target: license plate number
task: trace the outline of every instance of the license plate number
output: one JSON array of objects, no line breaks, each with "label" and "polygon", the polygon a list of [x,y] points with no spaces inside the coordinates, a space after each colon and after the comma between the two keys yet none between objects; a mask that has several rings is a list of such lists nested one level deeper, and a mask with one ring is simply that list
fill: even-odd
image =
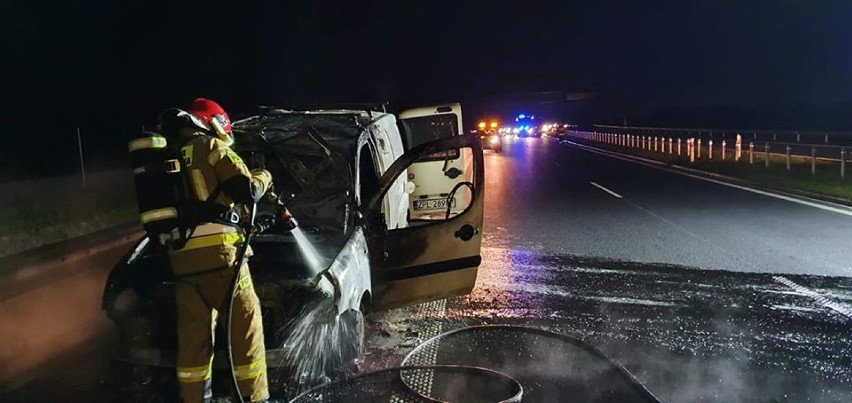
[{"label": "license plate number", "polygon": [[[447,201],[446,197],[441,199],[434,199],[416,200],[413,202],[413,206],[414,210],[428,210],[447,209]],[[457,201],[453,197],[452,202],[453,207],[455,207]]]}]

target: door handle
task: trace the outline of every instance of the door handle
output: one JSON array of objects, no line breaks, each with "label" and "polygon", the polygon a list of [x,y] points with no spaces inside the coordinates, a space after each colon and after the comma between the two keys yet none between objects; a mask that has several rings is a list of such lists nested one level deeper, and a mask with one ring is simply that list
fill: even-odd
[{"label": "door handle", "polygon": [[479,233],[479,229],[469,224],[465,224],[458,230],[454,233],[455,237],[459,238],[464,241],[468,241],[473,238],[473,236]]},{"label": "door handle", "polygon": [[456,167],[452,167],[444,172],[445,176],[450,177],[448,178],[454,179],[461,175],[463,172],[457,168]]}]

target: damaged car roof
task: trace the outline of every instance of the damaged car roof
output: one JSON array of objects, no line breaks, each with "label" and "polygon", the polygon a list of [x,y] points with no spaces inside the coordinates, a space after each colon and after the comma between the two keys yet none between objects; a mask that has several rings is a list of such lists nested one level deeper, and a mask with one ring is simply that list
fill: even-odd
[{"label": "damaged car roof", "polygon": [[274,144],[288,139],[298,135],[309,128],[313,128],[318,135],[333,148],[345,156],[353,163],[358,147],[366,136],[365,131],[372,122],[389,114],[382,112],[359,110],[330,110],[296,111],[280,109],[270,109],[259,115],[254,116],[235,122],[234,126],[237,131],[261,133],[270,143]]}]

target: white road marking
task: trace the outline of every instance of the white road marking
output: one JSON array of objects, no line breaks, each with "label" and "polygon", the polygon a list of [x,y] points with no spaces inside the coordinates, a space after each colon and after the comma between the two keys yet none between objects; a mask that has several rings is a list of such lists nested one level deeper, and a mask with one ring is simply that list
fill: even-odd
[{"label": "white road marking", "polygon": [[784,195],[761,190],[713,179],[682,172],[677,172],[683,175],[729,187],[779,199],[807,206],[852,217],[852,211],[824,204],[801,199]]},{"label": "white road marking", "polygon": [[692,174],[679,170],[657,165],[662,163],[655,160],[653,164],[636,160],[630,155],[611,152],[603,150],[599,150],[589,146],[571,143],[581,149],[610,157],[651,167],[705,181],[749,192],[779,199],[847,216],[852,217],[852,210],[839,205],[835,207],[824,202],[809,201],[802,198],[792,197],[781,194],[761,190],[709,178]]},{"label": "white road marking", "polygon": [[[651,211],[633,202],[626,201],[631,205],[649,215],[676,229],[684,232],[692,236],[705,242],[709,242],[706,238],[691,231],[662,216]],[[720,250],[724,251],[725,249],[717,246]]]},{"label": "white road marking", "polygon": [[590,182],[590,184],[613,196],[617,198],[622,199],[623,197],[617,193],[608,189],[605,187],[595,182]]},{"label": "white road marking", "polygon": [[830,309],[844,316],[848,319],[852,319],[852,309],[848,306],[832,300],[827,296],[821,293],[811,290],[792,281],[782,276],[774,276],[773,279],[778,282],[787,286],[802,295],[810,298],[822,306]]}]

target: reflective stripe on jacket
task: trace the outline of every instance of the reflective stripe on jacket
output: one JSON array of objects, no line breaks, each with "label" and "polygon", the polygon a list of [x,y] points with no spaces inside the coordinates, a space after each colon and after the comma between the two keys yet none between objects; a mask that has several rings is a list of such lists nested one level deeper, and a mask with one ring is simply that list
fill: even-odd
[{"label": "reflective stripe on jacket", "polygon": [[[208,201],[222,206],[222,210],[233,208],[235,203],[228,191],[219,191],[212,200],[208,200],[215,190],[238,177],[244,177],[243,181],[248,182],[253,179],[251,173],[240,157],[223,142],[213,137],[196,132],[189,139],[181,149],[181,154],[187,168],[192,196],[199,201]],[[195,229],[184,247],[170,252],[173,268],[178,275],[230,266],[237,246],[245,240],[242,230],[230,225],[202,221]]]}]

